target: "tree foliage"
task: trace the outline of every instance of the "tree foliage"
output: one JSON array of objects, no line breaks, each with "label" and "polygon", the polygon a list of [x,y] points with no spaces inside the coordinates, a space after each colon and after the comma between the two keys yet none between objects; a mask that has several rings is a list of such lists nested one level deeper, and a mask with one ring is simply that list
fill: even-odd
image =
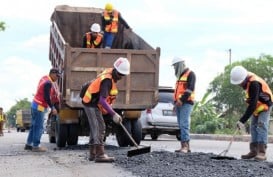
[{"label": "tree foliage", "polygon": [[16,115],[16,111],[22,109],[29,109],[31,106],[31,102],[27,100],[29,99],[25,98],[23,99],[15,102],[17,103],[13,106],[11,108],[7,113],[7,115],[8,123],[10,127],[14,127],[15,125]]},{"label": "tree foliage", "polygon": [[5,22],[0,21],[0,31],[4,31],[6,28]]},{"label": "tree foliage", "polygon": [[223,73],[219,74],[210,84],[207,92],[214,94],[213,100],[215,106],[218,112],[223,112],[227,115],[224,117],[228,118],[230,129],[235,120],[238,120],[245,110],[247,105],[245,103],[244,99],[245,97],[243,89],[235,85],[230,84],[230,72],[233,67],[237,65],[243,65],[247,70],[256,74],[265,80],[268,84],[270,88],[273,88],[273,79],[272,75],[273,67],[273,57],[269,55],[262,55],[258,58],[248,58],[241,61],[235,62],[231,65],[226,66]]}]

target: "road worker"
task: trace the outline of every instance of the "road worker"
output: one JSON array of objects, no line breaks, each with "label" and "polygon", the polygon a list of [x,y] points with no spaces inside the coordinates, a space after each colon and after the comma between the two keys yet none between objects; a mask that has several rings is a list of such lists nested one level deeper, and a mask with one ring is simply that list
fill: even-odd
[{"label": "road worker", "polygon": [[83,95],[82,101],[86,115],[87,115],[90,127],[90,151],[89,160],[97,162],[113,162],[115,157],[110,157],[105,153],[104,146],[104,142],[103,142],[105,135],[105,123],[103,117],[103,115],[109,114],[113,119],[116,124],[119,124],[122,120],[121,116],[112,109],[111,105],[115,100],[118,93],[116,83],[120,80],[126,75],[130,74],[130,65],[127,59],[120,57],[114,63],[113,68],[109,68],[105,70],[99,75],[98,75],[96,79],[92,81],[85,92],[84,97]]},{"label": "road worker", "polygon": [[193,108],[194,102],[194,95],[196,78],[195,73],[188,68],[185,64],[185,60],[183,58],[179,57],[174,57],[172,63],[173,67],[174,67],[176,79],[177,79],[174,94],[174,98],[175,108],[177,116],[177,119],[180,130],[181,137],[180,144],[181,142],[181,147],[177,150],[175,150],[175,152],[179,152],[186,153],[190,152],[190,116]]},{"label": "road worker", "polygon": [[95,24],[92,24],[90,28],[90,32],[85,33],[85,34],[83,38],[83,42],[82,47],[85,48],[101,48],[102,44],[101,46],[103,39],[103,34],[101,32],[101,28],[99,24],[97,23],[93,23]]},{"label": "road worker", "polygon": [[244,89],[246,94],[246,102],[248,106],[245,112],[236,124],[239,129],[244,129],[244,125],[250,117],[251,118],[250,133],[251,133],[250,152],[247,154],[241,156],[242,159],[249,159],[254,158],[257,160],[266,160],[266,149],[268,141],[268,129],[270,113],[272,108],[272,101],[273,99],[272,92],[267,83],[261,78],[255,74],[247,71],[243,66],[235,66],[231,71],[230,76],[230,80],[231,84],[238,85]]},{"label": "road worker", "polygon": [[127,23],[122,17],[120,13],[121,12],[119,12],[112,7],[114,6],[110,3],[106,3],[105,8],[102,14],[102,27],[104,34],[103,47],[106,48],[112,48],[112,45],[115,37],[118,32],[119,24],[120,23],[127,29],[131,30],[130,26]]}]

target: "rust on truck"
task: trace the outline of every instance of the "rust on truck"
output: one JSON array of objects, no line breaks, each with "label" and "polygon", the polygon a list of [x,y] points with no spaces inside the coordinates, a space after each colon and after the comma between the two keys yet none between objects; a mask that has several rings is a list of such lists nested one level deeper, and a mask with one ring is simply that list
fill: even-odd
[{"label": "rust on truck", "polygon": [[[82,48],[82,39],[84,34],[88,31],[93,23],[97,23],[101,24],[101,15],[104,9],[89,7],[73,7],[65,5],[61,5],[56,7],[51,17],[50,40],[49,59],[52,66],[60,69],[64,72],[58,82],[61,94],[61,110],[60,116],[61,123],[76,123],[82,113],[80,112],[75,114],[75,111],[82,111],[82,103],[79,94],[82,84],[95,78],[105,69],[112,67],[115,60],[119,57],[126,57],[130,63],[130,75],[124,77],[117,85],[119,92],[116,102],[113,104],[113,108],[122,111],[126,112],[125,116],[138,118],[140,111],[150,107],[154,107],[157,103],[159,75],[159,67],[160,47],[155,49],[134,32],[130,30],[125,29],[123,25],[119,23],[119,31],[114,40],[112,49],[98,49]],[[132,111],[132,115],[127,111]],[[64,111],[69,113],[61,113]]]}]

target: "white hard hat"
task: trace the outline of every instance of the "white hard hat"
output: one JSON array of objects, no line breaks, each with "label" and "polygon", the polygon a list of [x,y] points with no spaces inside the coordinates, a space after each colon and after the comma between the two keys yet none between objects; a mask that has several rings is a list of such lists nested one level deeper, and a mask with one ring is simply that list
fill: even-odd
[{"label": "white hard hat", "polygon": [[99,24],[97,23],[96,23],[92,24],[92,26],[90,28],[91,31],[94,32],[100,32],[101,30],[101,28]]},{"label": "white hard hat", "polygon": [[174,65],[176,63],[180,62],[184,62],[184,60],[182,58],[178,57],[174,57],[172,61],[172,65]]},{"label": "white hard hat", "polygon": [[242,66],[236,66],[233,68],[232,69],[230,73],[230,80],[231,84],[237,85],[242,83],[246,78],[248,74],[247,70]]},{"label": "white hard hat", "polygon": [[126,59],[128,58],[119,57],[114,63],[114,67],[120,74],[127,75],[130,73],[130,64],[128,60]]}]

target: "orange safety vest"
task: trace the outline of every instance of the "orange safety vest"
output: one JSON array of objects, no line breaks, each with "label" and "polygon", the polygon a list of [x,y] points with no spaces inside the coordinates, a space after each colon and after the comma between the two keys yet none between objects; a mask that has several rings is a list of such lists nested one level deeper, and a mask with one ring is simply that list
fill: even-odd
[{"label": "orange safety vest", "polygon": [[[92,82],[91,83],[87,89],[82,100],[85,103],[89,103],[92,99],[92,94],[98,93],[100,89],[101,82],[105,79],[108,78],[112,80],[112,87],[108,96],[106,99],[107,103],[111,105],[115,100],[118,93],[118,91],[116,85],[116,84],[112,78],[112,74],[113,68],[109,68],[105,70]],[[101,106],[103,105],[98,104],[98,108],[100,109],[103,114],[107,114],[107,111]]]},{"label": "orange safety vest", "polygon": [[[37,89],[37,91],[34,97],[33,101],[36,102],[38,107],[37,108],[38,110],[43,112],[48,107],[47,103],[44,98],[44,87],[45,83],[50,82],[51,82],[52,85],[53,83],[53,82],[49,75],[45,76],[44,76],[40,79]],[[52,88],[53,90],[52,86],[51,89],[50,93],[52,93]]]},{"label": "orange safety vest", "polygon": [[[272,92],[269,87],[267,83],[261,78],[253,73],[249,72],[248,75],[250,76],[250,80],[249,78],[246,89],[246,100],[250,99],[249,98],[249,88],[250,84],[252,81],[256,81],[260,83],[262,86],[262,92],[268,94],[268,97],[269,95],[272,102],[273,98]],[[253,111],[253,115],[257,117],[259,114],[260,113],[264,111],[267,111],[269,108],[267,104],[263,103],[260,101],[258,101],[254,112]]]},{"label": "orange safety vest", "polygon": [[92,37],[91,32],[87,32],[86,35],[86,48],[94,48],[100,44],[102,40],[102,34],[98,33],[97,37],[96,38],[92,43],[91,39]]},{"label": "orange safety vest", "polygon": [[[118,31],[118,20],[119,20],[118,18],[119,12],[115,10],[113,10],[113,17],[111,23],[105,26],[105,30],[106,32],[117,33]],[[104,20],[107,21],[111,20],[111,19],[107,11],[104,11],[103,17],[104,15]]]},{"label": "orange safety vest", "polygon": [[[187,71],[181,76],[179,80],[177,80],[174,94],[174,99],[175,101],[181,98],[184,94],[187,89],[187,83],[188,77],[191,71],[189,70]],[[195,97],[194,91],[193,91],[188,99],[188,101],[194,101],[194,97]]]}]

